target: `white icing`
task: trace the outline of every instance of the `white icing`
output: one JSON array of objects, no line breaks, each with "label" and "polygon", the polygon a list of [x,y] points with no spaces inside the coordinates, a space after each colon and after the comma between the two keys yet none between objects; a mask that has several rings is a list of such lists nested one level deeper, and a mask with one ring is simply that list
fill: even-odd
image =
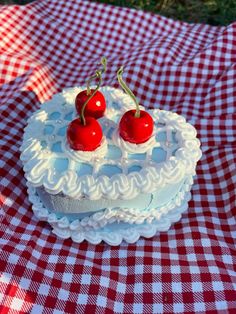
[{"label": "white icing", "polygon": [[102,158],[106,155],[107,151],[107,141],[105,137],[103,136],[101,143],[94,151],[84,151],[74,150],[70,148],[67,141],[63,141],[62,143],[62,147],[64,150],[67,156],[73,160],[78,162],[85,161],[92,161],[96,158]]},{"label": "white icing", "polygon": [[[25,131],[21,148],[21,159],[24,164],[25,177],[35,187],[42,186],[51,194],[63,193],[64,195],[78,199],[84,196],[92,200],[103,198],[112,199],[131,199],[142,193],[151,193],[163,186],[176,183],[186,176],[195,174],[196,163],[201,157],[200,143],[196,136],[196,130],[181,117],[175,113],[157,109],[148,111],[153,115],[155,123],[154,134],[148,142],[138,145],[125,142],[117,136],[117,124],[122,113],[134,107],[133,100],[121,91],[110,87],[102,87],[101,90],[106,99],[107,105],[105,117],[99,120],[103,127],[104,133],[104,139],[102,145],[93,153],[73,151],[67,148],[66,138],[60,135],[60,130],[67,127],[70,121],[66,116],[71,113],[71,120],[76,117],[74,102],[77,93],[85,88],[68,89],[56,95],[31,116]],[[154,148],[162,148],[167,154],[163,162],[155,162],[152,158],[152,152]],[[106,157],[108,145],[112,145],[120,149],[121,157],[117,159]],[[80,162],[85,162],[93,168],[92,173],[79,175],[77,167]],[[120,171],[110,176],[99,173],[104,165],[109,165]],[[127,154],[145,153],[144,160],[129,159]],[[52,160],[63,163],[64,170],[56,171]],[[157,141],[155,137],[165,130],[166,133],[166,141]],[[140,171],[127,172],[132,165],[137,165],[141,167]],[[59,152],[53,150],[52,146],[58,142],[60,147]],[[171,140],[171,133],[175,131],[176,143]],[[44,133],[47,126],[51,129],[48,135]],[[113,130],[112,139],[108,138],[108,133]],[[177,149],[173,156],[173,147]],[[42,142],[46,143],[44,148]]]}]

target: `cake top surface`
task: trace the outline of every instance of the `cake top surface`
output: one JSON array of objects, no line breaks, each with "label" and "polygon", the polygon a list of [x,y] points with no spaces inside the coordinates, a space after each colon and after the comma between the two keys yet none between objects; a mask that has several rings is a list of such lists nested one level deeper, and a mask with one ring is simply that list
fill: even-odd
[{"label": "cake top surface", "polygon": [[131,199],[142,193],[150,193],[163,186],[181,181],[185,175],[194,175],[196,163],[201,157],[200,143],[196,136],[196,131],[194,127],[185,121],[184,117],[172,112],[156,109],[149,111],[154,120],[154,131],[152,137],[146,142],[142,144],[132,144],[123,140],[118,133],[119,120],[124,112],[135,107],[133,100],[121,90],[110,87],[101,87],[101,91],[106,99],[107,107],[104,117],[99,119],[104,135],[101,145],[94,151],[90,152],[73,150],[69,147],[66,137],[66,130],[69,123],[77,116],[74,103],[76,95],[86,88],[82,87],[76,87],[65,90],[61,93],[55,95],[48,101],[43,104],[39,110],[32,114],[25,129],[21,151],[21,159],[24,164],[25,177],[35,187],[42,186],[50,193],[55,194],[62,193],[68,197],[79,198],[98,199],[102,197],[110,199]]}]

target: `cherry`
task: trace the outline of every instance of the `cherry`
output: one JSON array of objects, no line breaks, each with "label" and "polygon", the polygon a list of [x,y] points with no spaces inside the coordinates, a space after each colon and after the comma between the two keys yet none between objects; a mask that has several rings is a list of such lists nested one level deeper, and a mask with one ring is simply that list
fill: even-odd
[{"label": "cherry", "polygon": [[[80,118],[77,118],[70,123],[67,129],[67,140],[71,148],[75,150],[88,151],[93,151],[100,146],[103,136],[102,128],[96,119],[102,116],[105,110],[106,106],[104,97],[98,90],[100,86],[102,79],[102,74],[106,69],[106,59],[104,56],[101,60],[104,69],[101,70],[97,70],[94,76],[90,77],[87,83],[87,90],[81,92],[77,95],[75,103],[76,105],[76,109],[80,116]],[[90,81],[96,78],[100,79],[96,89],[90,89]]]},{"label": "cherry", "polygon": [[140,117],[135,117],[136,110],[134,109],[135,110],[130,110],[126,112],[125,113],[122,117],[119,124],[119,133],[122,138],[126,141],[133,143],[140,144],[146,142],[151,136],[153,132],[154,123],[152,118],[148,112],[141,110],[140,111]]},{"label": "cherry", "polygon": [[92,151],[99,147],[101,143],[103,135],[101,126],[100,125],[96,119],[92,117],[86,117],[86,124],[83,124],[82,120],[79,118],[74,119],[69,125],[67,129],[67,139],[70,147],[75,150],[88,151]]},{"label": "cherry", "polygon": [[126,141],[137,144],[143,143],[149,140],[152,135],[153,131],[154,125],[153,119],[149,113],[143,110],[140,110],[138,102],[135,96],[122,79],[123,67],[121,67],[117,72],[117,77],[120,85],[125,91],[134,101],[136,106],[136,111],[135,109],[127,111],[122,117],[119,124],[119,133],[122,138]]},{"label": "cherry", "polygon": [[[101,92],[99,90],[102,80],[102,74],[106,71],[107,61],[105,57],[101,57],[101,63],[103,67],[102,70],[97,70],[94,75],[89,78],[87,82],[87,89],[81,92],[76,96],[75,103],[76,109],[78,114],[82,117],[82,121],[85,116],[91,116],[95,118],[96,119],[100,118],[103,116],[106,109],[106,103],[105,98]],[[90,84],[92,80],[98,78],[99,80],[98,85],[97,83],[96,89],[90,89]]]},{"label": "cherry", "polygon": [[[103,116],[106,109],[106,103],[105,98],[101,92],[100,91],[96,91],[96,92],[92,98],[87,102],[84,112],[84,116],[90,116],[95,118],[96,119],[100,118]],[[85,102],[87,101],[90,96],[94,91],[94,89],[91,89],[89,94],[87,94],[87,90],[84,90],[79,93],[76,97],[75,102],[76,109],[78,114],[81,115],[82,109]]]}]

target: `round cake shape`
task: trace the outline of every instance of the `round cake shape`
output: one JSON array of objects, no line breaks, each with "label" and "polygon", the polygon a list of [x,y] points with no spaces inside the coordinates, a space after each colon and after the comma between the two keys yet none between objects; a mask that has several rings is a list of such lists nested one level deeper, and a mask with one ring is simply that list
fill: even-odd
[{"label": "round cake shape", "polygon": [[[135,225],[155,223],[174,209],[184,203],[192,184],[192,178],[195,174],[196,163],[201,156],[200,143],[196,136],[196,130],[183,117],[171,112],[156,109],[149,111],[154,119],[154,131],[152,137],[145,143],[138,145],[126,142],[119,136],[118,127],[120,118],[125,111],[134,108],[133,100],[120,90],[110,87],[102,87],[101,91],[106,99],[107,107],[104,117],[98,120],[102,127],[104,136],[101,146],[93,152],[83,152],[70,149],[65,136],[67,127],[71,120],[76,117],[74,102],[76,95],[85,88],[76,88],[64,90],[42,105],[40,109],[32,115],[25,130],[21,151],[21,159],[24,165],[25,176],[34,193],[40,200],[40,207],[46,216],[57,220],[66,219],[66,225],[79,223],[77,233],[103,229],[109,226],[109,233],[117,228],[116,224],[121,227],[121,221],[128,228]],[[61,223],[63,231],[67,230],[66,226]],[[98,217],[102,218],[102,224],[98,222]],[[42,218],[38,209],[35,213]]]}]

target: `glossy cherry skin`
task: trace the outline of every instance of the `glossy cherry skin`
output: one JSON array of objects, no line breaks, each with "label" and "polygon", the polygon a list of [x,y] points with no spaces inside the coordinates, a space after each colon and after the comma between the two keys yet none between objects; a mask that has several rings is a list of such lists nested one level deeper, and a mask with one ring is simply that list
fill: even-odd
[{"label": "glossy cherry skin", "polygon": [[70,147],[75,150],[86,151],[93,151],[98,147],[100,146],[102,139],[103,135],[101,126],[100,125],[96,119],[92,117],[86,117],[86,125],[83,125],[81,119],[77,118],[70,123],[67,129],[67,140],[69,144]]},{"label": "glossy cherry skin", "polygon": [[[84,116],[90,116],[95,118],[96,119],[100,118],[103,116],[106,109],[106,103],[105,98],[101,92],[97,91],[93,97],[89,100],[85,108],[84,112]],[[81,115],[81,111],[84,104],[91,94],[87,96],[87,90],[85,90],[81,92],[76,96],[75,103],[76,109],[78,114]],[[91,93],[93,93],[95,89],[91,89]]]},{"label": "glossy cherry skin", "polygon": [[136,110],[130,110],[126,112],[125,113],[122,117],[119,124],[119,133],[122,138],[126,141],[130,142],[131,143],[140,144],[146,142],[152,136],[154,125],[153,119],[152,118],[148,112],[141,110],[140,113],[140,117],[136,119],[135,114]]}]

